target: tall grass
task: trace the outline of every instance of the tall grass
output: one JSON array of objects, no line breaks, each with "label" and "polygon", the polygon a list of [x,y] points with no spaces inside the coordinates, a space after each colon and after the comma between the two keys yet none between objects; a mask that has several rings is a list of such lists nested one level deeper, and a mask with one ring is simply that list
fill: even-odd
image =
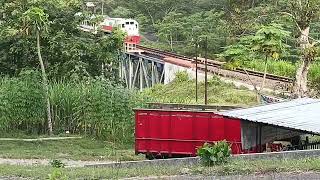
[{"label": "tall grass", "polygon": [[45,103],[43,90],[41,85],[38,80],[41,77],[37,74],[29,71],[21,74],[20,78],[5,78],[0,80],[0,129],[10,131],[16,129],[23,129],[30,133],[42,133],[44,129],[39,127],[45,127]]},{"label": "tall grass", "polygon": [[[275,74],[277,75],[290,77],[294,78],[298,65],[297,63],[293,63],[286,61],[280,60],[276,60],[278,61],[269,61],[268,64],[268,73]],[[318,62],[314,62],[311,66],[308,77],[310,82],[313,82],[318,80],[316,79],[320,79],[320,63]],[[242,66],[251,69],[258,71],[264,71],[264,61],[262,60],[253,60],[249,61],[245,61]]]},{"label": "tall grass", "polygon": [[[279,75],[281,76],[294,77],[296,69],[297,68],[295,64],[285,61],[280,60],[278,61],[268,61],[268,73]],[[254,70],[263,72],[264,70],[264,61],[262,60],[253,60],[249,61],[245,61],[242,66]]]},{"label": "tall grass", "polygon": [[[188,76],[185,72],[181,72],[176,75],[176,79],[172,83],[165,85],[160,84],[148,89],[145,89],[142,93],[144,97],[148,97],[149,101],[167,103],[173,103],[196,104],[204,104],[204,100],[205,88],[204,82],[199,82],[198,93],[199,100],[196,103],[195,90],[196,90],[195,81],[188,78]],[[214,77],[208,81],[208,101],[210,104],[223,105],[254,105],[257,103],[255,93],[244,88],[237,88],[232,84],[223,82],[218,77]]]},{"label": "tall grass", "polygon": [[[143,103],[136,96],[134,92],[125,89],[119,85],[115,85],[105,80],[99,79],[91,79],[91,80],[72,82],[55,82],[50,84],[50,97],[53,123],[53,127],[55,134],[63,133],[67,131],[74,134],[82,134],[117,142],[125,142],[132,141],[133,137],[133,133],[134,121],[132,108],[137,107]],[[35,73],[30,73],[14,78],[2,78],[0,86],[0,130],[5,131],[18,130],[22,130],[29,133],[45,133],[47,129],[45,118],[46,117],[44,100],[40,80],[40,76]]]}]

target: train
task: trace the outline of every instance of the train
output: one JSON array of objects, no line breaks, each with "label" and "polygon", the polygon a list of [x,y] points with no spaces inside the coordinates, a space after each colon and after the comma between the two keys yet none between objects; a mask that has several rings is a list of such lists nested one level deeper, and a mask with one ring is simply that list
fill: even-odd
[{"label": "train", "polygon": [[[114,29],[119,29],[126,33],[125,42],[127,44],[132,44],[136,45],[140,44],[141,38],[139,31],[139,24],[136,20],[132,19],[122,18],[112,18],[108,16],[102,16],[102,20],[98,25],[98,26],[94,25],[91,20],[97,17],[98,16],[92,15],[90,18],[85,20],[80,23],[79,28],[84,31],[89,32],[95,33],[95,34],[100,30],[105,33],[107,34],[111,34]],[[76,16],[80,16],[83,14],[81,13],[77,13]]]}]

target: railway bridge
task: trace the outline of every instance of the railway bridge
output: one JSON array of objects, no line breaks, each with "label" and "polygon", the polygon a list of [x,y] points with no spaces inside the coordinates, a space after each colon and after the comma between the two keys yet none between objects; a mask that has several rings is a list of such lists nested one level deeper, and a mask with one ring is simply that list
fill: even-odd
[{"label": "railway bridge", "polygon": [[[190,77],[195,77],[197,69],[199,72],[199,78],[203,78],[205,69],[211,74],[217,75],[227,79],[233,79],[237,81],[252,85],[258,89],[262,84],[264,73],[251,70],[247,70],[242,68],[238,68],[230,70],[223,68],[223,62],[216,61],[202,58],[197,58],[197,59],[180,55],[174,53],[137,45],[132,45],[130,46],[126,46],[125,50],[121,58],[119,75],[126,84],[127,88],[138,88],[141,90],[147,87],[151,87],[159,83],[166,84],[170,82],[175,78],[175,74],[180,71],[186,71]],[[271,74],[267,74],[266,77],[265,87],[274,91],[289,92],[293,83],[293,79],[286,77],[279,76]]]},{"label": "railway bridge", "polygon": [[175,74],[180,71],[187,71],[189,75],[195,75],[195,70],[193,62],[190,58],[185,58],[183,59],[172,53],[167,52],[145,47],[137,45],[135,49],[127,49],[123,54],[121,58],[120,65],[120,70],[119,75],[126,84],[127,88],[138,88],[141,90],[148,87],[151,87],[157,84],[166,84],[170,82],[175,78]]}]

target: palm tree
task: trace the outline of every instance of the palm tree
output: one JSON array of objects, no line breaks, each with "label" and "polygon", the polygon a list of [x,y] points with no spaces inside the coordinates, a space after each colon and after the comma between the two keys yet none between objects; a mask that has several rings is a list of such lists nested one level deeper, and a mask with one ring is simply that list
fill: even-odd
[{"label": "palm tree", "polygon": [[40,38],[40,36],[41,32],[46,30],[48,25],[48,16],[44,11],[44,10],[38,7],[33,7],[25,12],[23,18],[24,28],[27,35],[32,34],[28,32],[35,32],[36,37],[37,41],[37,52],[42,74],[42,80],[43,88],[45,92],[45,96],[47,113],[47,117],[49,134],[52,135],[53,129],[52,124],[51,113],[51,109],[49,97],[49,92],[48,81],[44,64],[41,53]]}]

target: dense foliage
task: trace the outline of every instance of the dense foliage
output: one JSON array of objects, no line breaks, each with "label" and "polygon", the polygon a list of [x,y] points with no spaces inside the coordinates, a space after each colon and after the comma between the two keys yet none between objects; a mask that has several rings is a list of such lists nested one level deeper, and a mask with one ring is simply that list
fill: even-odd
[{"label": "dense foliage", "polygon": [[[306,90],[307,78],[308,72],[311,85],[316,83],[320,76],[310,75],[309,70],[313,61],[317,59],[318,54],[319,32],[320,23],[319,19],[320,11],[320,0],[251,0],[247,1],[229,0],[230,1],[217,0],[213,1],[209,0],[192,0],[188,1],[182,0],[171,1],[167,0],[156,1],[148,0],[127,1],[123,0],[117,1],[106,1],[109,6],[107,7],[113,16],[122,17],[120,16],[132,17],[138,19],[142,26],[142,31],[145,32],[145,44],[167,50],[175,51],[182,54],[195,56],[195,44],[198,44],[200,48],[199,53],[200,57],[204,55],[203,51],[206,37],[208,38],[208,54],[210,58],[217,58],[217,54],[240,53],[246,59],[238,58],[239,61],[232,65],[245,66],[249,63],[242,61],[251,60],[260,62],[265,59],[266,53],[261,53],[263,48],[259,50],[252,48],[253,52],[244,51],[243,38],[252,36],[260,33],[259,38],[263,34],[269,32],[279,33],[284,32],[290,32],[290,35],[283,36],[277,41],[263,41],[264,45],[272,45],[272,48],[277,48],[276,53],[273,54],[272,60],[281,61],[284,66],[292,66],[296,67],[291,75],[296,81],[295,85],[299,89],[293,89],[300,96],[304,96]],[[271,72],[278,67],[272,67],[272,62],[267,71]],[[259,63],[259,69],[265,69],[264,63]],[[118,13],[119,9],[125,10],[126,14]],[[282,45],[290,45],[285,49],[278,47]],[[280,68],[275,74],[282,74]],[[269,29],[274,24],[278,24],[275,28]],[[153,34],[156,38],[149,35]],[[316,68],[320,69],[318,65]]]},{"label": "dense foliage", "polygon": [[31,1],[20,0],[11,2],[4,0],[0,0],[0,56],[0,75],[8,75],[13,76],[19,74],[24,68],[34,68],[39,66],[36,47],[36,36],[28,36],[29,31],[32,27],[26,26],[25,14],[29,12],[31,7],[38,7],[42,9],[46,15],[48,22],[45,28],[41,33],[41,45],[42,55],[45,62],[46,68],[50,79],[59,80],[76,76],[80,78],[85,76],[95,77],[103,74],[109,78],[114,78],[112,73],[117,67],[117,58],[119,49],[122,47],[123,37],[123,33],[117,32],[110,36],[105,36],[102,32],[95,35],[89,33],[81,32],[77,27],[82,19],[74,14],[82,11],[82,1],[78,0],[71,1],[59,0],[45,1],[47,0]]},{"label": "dense foliage", "polygon": [[[78,29],[78,25],[85,17],[75,15],[79,12],[83,12],[90,17],[90,13],[83,9],[83,0],[68,1],[62,0],[44,0],[30,1],[22,0],[14,1],[0,0],[0,76],[1,80],[0,91],[0,122],[2,131],[21,130],[31,133],[52,133],[52,129],[56,134],[67,131],[92,135],[99,137],[126,141],[132,133],[131,110],[133,106],[130,102],[134,96],[120,85],[117,78],[118,58],[120,51],[123,46],[124,33],[115,29],[111,35],[106,35],[100,31],[96,34],[83,32]],[[39,69],[41,66],[42,78],[32,70]]]},{"label": "dense foliage", "polygon": [[[132,108],[139,107],[139,98],[135,96],[134,92],[125,89],[119,85],[115,85],[103,79],[86,79],[88,80],[50,83],[49,99],[50,97],[54,133],[59,134],[68,131],[73,134],[80,134],[93,136],[99,138],[117,142],[123,142],[132,141],[133,137],[133,113]],[[44,108],[45,104],[43,91],[41,86],[39,73],[32,71],[28,71],[20,74],[18,77],[1,79],[0,88],[0,128],[2,132],[6,131],[19,130],[32,134],[42,134],[47,132],[45,117],[46,113]]]}]

